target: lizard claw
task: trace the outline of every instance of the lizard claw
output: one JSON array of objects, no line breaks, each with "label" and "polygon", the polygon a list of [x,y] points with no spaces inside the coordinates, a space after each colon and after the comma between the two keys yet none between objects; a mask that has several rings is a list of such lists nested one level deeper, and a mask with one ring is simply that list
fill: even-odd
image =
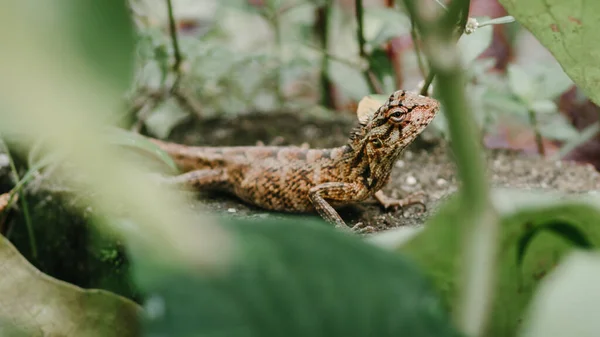
[{"label": "lizard claw", "polygon": [[401,208],[404,208],[409,206],[420,205],[423,213],[426,209],[425,200],[424,202],[425,192],[418,192],[401,199],[387,198],[380,201],[386,211],[392,210],[396,211]]},{"label": "lizard claw", "polygon": [[365,226],[365,224],[361,222],[358,222],[352,227],[351,228],[352,231],[358,234],[368,234],[376,232],[376,228],[370,225]]}]

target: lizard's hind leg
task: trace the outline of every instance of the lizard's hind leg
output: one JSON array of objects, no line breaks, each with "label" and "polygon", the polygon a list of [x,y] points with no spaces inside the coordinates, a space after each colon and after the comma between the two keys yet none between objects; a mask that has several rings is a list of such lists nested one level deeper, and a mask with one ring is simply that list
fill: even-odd
[{"label": "lizard's hind leg", "polygon": [[180,188],[214,189],[224,187],[228,181],[226,172],[222,169],[203,169],[199,170],[196,170],[175,176],[169,177],[161,177],[161,183]]}]

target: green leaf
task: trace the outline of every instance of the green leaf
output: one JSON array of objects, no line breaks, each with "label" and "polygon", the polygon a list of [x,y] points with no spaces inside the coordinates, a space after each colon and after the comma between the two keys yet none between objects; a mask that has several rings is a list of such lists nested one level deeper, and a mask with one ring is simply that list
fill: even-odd
[{"label": "green leaf", "polygon": [[510,93],[493,90],[488,90],[484,94],[483,100],[487,108],[495,110],[499,114],[512,114],[518,116],[527,116],[528,112],[528,107],[521,101],[517,99],[512,95]]},{"label": "green leaf", "polygon": [[532,302],[531,307],[528,311],[527,319],[519,336],[536,337],[554,337],[563,336],[596,337],[600,329],[600,320],[598,320],[598,313],[600,309],[600,293],[597,288],[600,283],[600,256],[597,252],[591,253],[578,252],[570,254],[540,286]]},{"label": "green leaf", "polygon": [[593,102],[600,105],[600,68],[597,55],[600,55],[600,45],[594,41],[600,26],[600,1],[568,0],[530,0],[526,1],[512,0],[498,0],[509,13],[516,18],[518,22],[527,28],[554,56],[568,75],[584,92]]},{"label": "green leaf", "polygon": [[532,79],[530,75],[522,68],[518,65],[514,64],[510,64],[507,69],[508,75],[509,85],[512,93],[518,97],[526,103],[532,102],[536,97],[537,88],[535,87],[535,83]]},{"label": "green leaf", "polygon": [[554,63],[544,63],[538,64],[536,63],[528,66],[529,73],[534,77],[537,85],[537,99],[554,100],[573,85],[573,81],[565,73],[558,63],[552,62]]},{"label": "green leaf", "polygon": [[570,242],[573,246],[588,249],[592,248],[593,246],[586,236],[578,228],[567,222],[564,222],[560,221],[551,221],[545,224],[541,224],[537,227],[531,226],[531,230],[523,235],[518,242],[517,257],[516,261],[519,267],[522,263],[526,252],[529,245],[535,237],[543,231],[547,231],[553,233]]},{"label": "green leaf", "polygon": [[162,139],[168,137],[173,128],[189,117],[189,114],[183,111],[175,99],[172,97],[160,103],[144,122],[150,134],[154,135]]},{"label": "green leaf", "polygon": [[548,100],[534,100],[530,105],[530,109],[531,109],[538,114],[550,114],[558,112],[558,108],[556,104],[552,101]]},{"label": "green leaf", "polygon": [[141,151],[141,152],[149,154],[172,173],[176,173],[179,172],[177,166],[169,155],[161,149],[155,144],[151,142],[145,137],[138,134],[114,127],[110,127],[106,129],[107,133],[106,134],[109,142],[115,145],[127,147]]},{"label": "green leaf", "polygon": [[553,156],[552,156],[551,160],[559,160],[568,154],[576,148],[581,145],[593,138],[600,132],[600,121],[595,123],[591,124],[584,129],[575,137],[571,139]]},{"label": "green leaf", "polygon": [[392,252],[385,251],[321,222],[300,220],[296,217],[292,219],[263,221],[233,221],[223,224],[236,240],[235,253],[227,263],[217,270],[185,271],[172,267],[166,270],[134,257],[136,279],[150,296],[146,304],[145,331],[152,335],[195,336],[325,336],[329,337],[374,336],[458,336],[425,277],[410,261]]},{"label": "green leaf", "polygon": [[541,134],[546,138],[554,140],[563,141],[570,141],[574,139],[578,139],[580,137],[580,133],[563,115],[559,114],[549,116],[552,118],[548,121],[546,121],[540,125],[539,129]]},{"label": "green leaf", "polygon": [[365,37],[368,43],[375,48],[386,42],[392,38],[409,34],[411,25],[409,17],[405,14],[395,9],[384,7],[366,7],[364,16],[365,26]]},{"label": "green leaf", "polygon": [[102,290],[85,290],[62,281],[53,278],[40,272],[25,259],[8,240],[0,235],[0,309],[0,326],[6,322],[18,328],[28,336],[66,336],[70,337],[87,336],[139,336],[138,316],[141,312],[141,308],[133,302],[127,299]]},{"label": "green leaf", "polygon": [[[561,260],[564,255],[582,246],[596,249],[600,244],[600,199],[593,195],[573,196],[569,197],[548,192],[499,189],[492,192],[492,200],[501,217],[501,227],[496,285],[493,306],[488,327],[483,335],[491,337],[514,336],[536,288],[540,282]],[[456,225],[465,216],[458,212],[461,198],[453,197],[427,222],[424,230],[410,241],[403,244],[398,250],[410,256],[429,272],[448,307],[457,302],[459,287],[461,283],[461,234],[456,229]],[[528,239],[532,231],[536,232],[535,236]],[[551,227],[555,231],[547,231]],[[557,231],[564,235],[557,235]]]},{"label": "green leaf", "polygon": [[368,85],[361,71],[355,67],[352,67],[346,64],[336,61],[330,61],[330,65],[328,69],[328,74],[332,81],[354,100],[359,100],[370,92]]},{"label": "green leaf", "polygon": [[[161,169],[167,169],[167,173],[178,173],[179,171],[175,163],[170,156],[155,144],[151,142],[144,136],[115,127],[107,127],[105,130],[105,135],[111,144],[137,150],[141,153],[150,155],[154,162],[159,164]],[[49,165],[59,163],[64,161],[64,155],[53,152],[49,152],[45,149],[43,139],[34,144],[28,154],[28,163],[29,169],[26,175],[21,179],[23,183],[28,182],[33,176],[33,174]]]}]

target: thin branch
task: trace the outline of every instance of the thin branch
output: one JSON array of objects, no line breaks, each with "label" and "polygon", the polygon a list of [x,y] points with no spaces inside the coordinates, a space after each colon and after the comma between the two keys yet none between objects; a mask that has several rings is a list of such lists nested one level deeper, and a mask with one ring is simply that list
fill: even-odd
[{"label": "thin branch", "polygon": [[181,65],[183,61],[182,53],[181,53],[179,45],[178,38],[176,23],[173,12],[172,0],[165,0],[167,5],[170,33],[173,48],[174,52],[175,63],[173,65],[173,70],[176,74],[176,78],[171,90],[175,91],[178,85],[179,81],[181,77]]},{"label": "thin branch", "polygon": [[528,109],[528,116],[534,132],[536,145],[537,147],[538,154],[543,157],[545,157],[546,153],[541,133],[539,128],[539,124],[537,118],[536,112],[532,109]]},{"label": "thin branch", "polygon": [[283,58],[283,38],[281,30],[281,24],[279,15],[275,12],[271,19],[271,23],[274,31],[275,44],[278,62],[280,63],[276,70],[276,95],[278,102],[280,108],[283,108],[284,103],[285,99],[282,86],[283,84],[283,72],[282,68]]},{"label": "thin branch", "polygon": [[[413,46],[417,60],[419,70],[421,74],[424,79],[431,77],[431,82],[433,79],[432,73],[427,75],[427,71],[423,57],[420,47],[417,30],[416,25],[412,16],[411,17],[411,38],[413,42]],[[426,85],[423,86],[424,90],[422,90],[421,94],[424,95],[428,92],[429,83],[428,85],[426,80]]]},{"label": "thin branch", "polygon": [[375,76],[370,72],[370,64],[368,56],[365,48],[366,44],[366,40],[364,36],[364,9],[362,0],[355,0],[355,9],[357,21],[357,29],[356,33],[359,46],[359,53],[361,60],[365,61],[367,62],[367,66],[363,73],[368,85],[371,92],[380,94],[382,93],[381,88],[379,88],[378,83],[374,81]]},{"label": "thin branch", "polygon": [[431,70],[429,74],[427,77],[421,90],[420,94],[424,96],[428,96],[429,94],[429,88],[431,85],[435,77],[435,73],[432,71]]},{"label": "thin branch", "polygon": [[324,51],[321,57],[320,85],[321,93],[321,105],[330,108],[334,107],[333,97],[332,93],[333,87],[329,77],[329,60],[328,49],[329,25],[332,8],[331,0],[327,0],[323,5],[317,8],[316,13],[315,28],[315,33],[317,36],[321,45],[321,49]]},{"label": "thin branch", "polygon": [[167,5],[169,22],[170,34],[173,48],[174,52],[175,62],[173,68],[175,72],[179,72],[180,66],[183,60],[181,52],[179,46],[177,31],[176,23],[173,12],[172,0],[165,0]]}]

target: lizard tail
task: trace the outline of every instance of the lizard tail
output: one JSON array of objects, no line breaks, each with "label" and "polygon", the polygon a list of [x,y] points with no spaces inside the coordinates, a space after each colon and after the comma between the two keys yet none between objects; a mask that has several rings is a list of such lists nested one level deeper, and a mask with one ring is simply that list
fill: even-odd
[{"label": "lizard tail", "polygon": [[223,161],[223,156],[218,149],[213,147],[189,146],[176,143],[162,141],[157,139],[148,137],[147,139],[156,145],[170,156],[178,167],[184,172],[208,168],[214,168],[222,165]]}]

